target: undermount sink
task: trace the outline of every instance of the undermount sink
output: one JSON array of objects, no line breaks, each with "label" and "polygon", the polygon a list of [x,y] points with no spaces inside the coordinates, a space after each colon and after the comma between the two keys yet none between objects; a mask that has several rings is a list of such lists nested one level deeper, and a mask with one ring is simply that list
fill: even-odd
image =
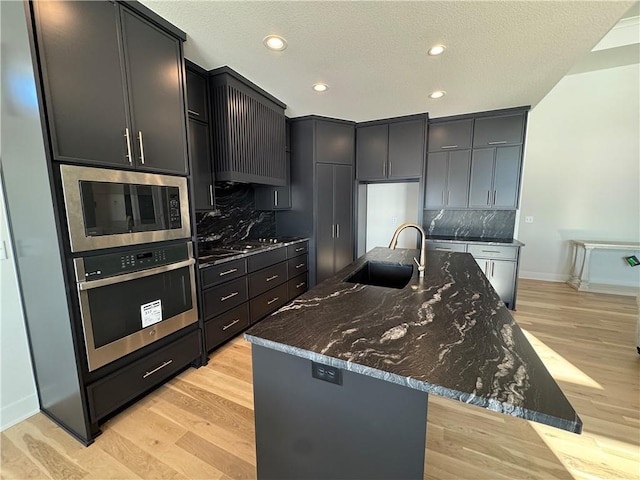
[{"label": "undermount sink", "polygon": [[404,288],[409,282],[413,273],[413,265],[368,261],[359,269],[345,280],[346,282],[371,285],[399,289]]}]

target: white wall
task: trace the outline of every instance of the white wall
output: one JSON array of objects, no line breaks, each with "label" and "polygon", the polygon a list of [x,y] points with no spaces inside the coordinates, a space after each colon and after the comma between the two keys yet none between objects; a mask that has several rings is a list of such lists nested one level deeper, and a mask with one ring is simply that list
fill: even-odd
[{"label": "white wall", "polygon": [[[640,241],[640,65],[625,66],[565,76],[530,113],[526,148],[518,238],[527,245],[523,248],[520,272],[521,277],[564,282],[568,278],[570,263],[569,239]],[[592,258],[591,282],[636,287],[640,285],[640,267],[631,268],[621,258],[631,253],[617,252],[595,252]],[[525,216],[534,216],[534,223],[524,223]]]},{"label": "white wall", "polygon": [[[411,222],[420,224],[417,209],[419,184],[416,182],[408,183],[393,183],[371,184],[366,185],[367,192],[366,233],[366,252],[377,246],[387,247],[397,226],[406,222]],[[397,246],[401,248],[417,248],[417,231],[413,228],[404,230],[400,235]]]},{"label": "white wall", "polygon": [[19,295],[13,251],[10,243],[2,182],[0,182],[0,241],[3,245],[6,253],[0,252],[0,336],[1,340],[0,359],[0,431],[13,425],[39,411],[39,404],[34,380],[25,327],[22,306]]}]

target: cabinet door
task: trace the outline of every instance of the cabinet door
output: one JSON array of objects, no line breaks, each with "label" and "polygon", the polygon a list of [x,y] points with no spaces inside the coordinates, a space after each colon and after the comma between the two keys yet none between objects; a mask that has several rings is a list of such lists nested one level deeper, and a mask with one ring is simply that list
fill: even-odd
[{"label": "cabinet door", "polygon": [[425,120],[421,119],[409,121],[393,123],[389,124],[389,148],[388,169],[387,176],[391,179],[403,179],[418,178],[421,176],[425,155]]},{"label": "cabinet door", "polygon": [[327,164],[316,164],[317,207],[316,230],[316,283],[319,283],[332,275],[334,271],[334,232],[335,230],[333,216],[333,165]]},{"label": "cabinet door", "polygon": [[493,195],[493,184],[492,186],[495,148],[488,149],[474,149],[472,155],[471,172],[469,198],[469,207],[476,208],[490,208]]},{"label": "cabinet door", "polygon": [[282,187],[277,187],[257,186],[254,188],[255,196],[255,208],[258,210],[278,210],[291,208],[291,200],[290,189],[288,186]]},{"label": "cabinet door", "polygon": [[215,209],[212,171],[212,164],[208,125],[190,118],[189,121],[189,142],[194,200],[195,209],[202,210],[211,210]]},{"label": "cabinet door", "polygon": [[335,165],[334,168],[334,184],[333,205],[335,229],[334,250],[334,273],[342,269],[353,261],[353,223],[352,219],[353,203],[353,187],[352,168],[348,166]]},{"label": "cabinet door", "polygon": [[473,140],[473,148],[492,146],[493,145],[518,144],[523,143],[524,113],[517,113],[519,114],[494,117],[479,118],[475,120]]},{"label": "cabinet door", "polygon": [[204,122],[208,122],[207,107],[207,83],[206,78],[197,73],[187,69],[186,73],[187,93],[187,104],[188,114]]},{"label": "cabinet door", "polygon": [[444,207],[447,184],[448,152],[442,152],[440,153],[432,153],[428,155],[426,172],[425,191],[425,209],[439,209]]},{"label": "cabinet door", "polygon": [[494,179],[493,185],[494,191],[493,206],[497,208],[516,208],[518,200],[518,189],[520,178],[521,150],[521,146],[513,146],[509,147],[500,147],[496,148]]},{"label": "cabinet door", "polygon": [[488,277],[493,287],[503,301],[507,306],[511,307],[513,303],[516,268],[516,262],[496,260],[488,261],[489,276]]},{"label": "cabinet door", "polygon": [[354,125],[342,124],[326,121],[317,120],[315,127],[315,148],[316,154],[315,161],[322,163],[331,163],[338,164],[353,165],[355,150],[355,129]]},{"label": "cabinet door", "polygon": [[86,162],[104,164],[129,165],[125,136],[125,128],[132,133],[127,108],[118,30],[118,6],[110,2],[51,1],[32,3],[35,13],[38,50],[42,66],[48,119],[53,149],[53,155],[56,160]]},{"label": "cabinet door", "polygon": [[388,124],[383,124],[357,128],[356,133],[356,165],[357,179],[362,181],[386,179],[387,171],[388,145]]},{"label": "cabinet door", "polygon": [[134,129],[132,141],[135,145],[137,164],[143,168],[181,174],[187,173],[186,156],[186,137],[185,112],[182,94],[182,78],[181,46],[179,40],[166,34],[124,7],[121,14],[129,88],[129,99],[132,113]]},{"label": "cabinet door", "polygon": [[461,151],[453,151],[449,153],[447,182],[446,207],[467,207],[468,203],[469,189],[469,181],[471,161],[471,150],[463,150]]},{"label": "cabinet door", "polygon": [[431,124],[429,127],[428,144],[428,152],[434,152],[457,149],[471,149],[473,125],[473,119],[465,120],[440,123]]}]

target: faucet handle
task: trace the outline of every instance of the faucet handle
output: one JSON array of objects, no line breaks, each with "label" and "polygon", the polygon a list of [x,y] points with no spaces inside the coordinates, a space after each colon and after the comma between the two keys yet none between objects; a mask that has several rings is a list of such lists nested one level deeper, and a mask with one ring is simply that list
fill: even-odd
[{"label": "faucet handle", "polygon": [[420,262],[414,257],[413,258],[413,259],[417,266],[420,268],[421,266]]}]

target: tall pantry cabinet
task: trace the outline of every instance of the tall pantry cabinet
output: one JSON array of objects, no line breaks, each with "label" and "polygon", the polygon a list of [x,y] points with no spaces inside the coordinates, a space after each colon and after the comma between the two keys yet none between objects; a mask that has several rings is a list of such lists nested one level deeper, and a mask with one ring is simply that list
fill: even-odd
[{"label": "tall pantry cabinet", "polygon": [[310,287],[324,280],[353,261],[354,254],[353,199],[354,173],[353,168],[355,152],[355,123],[316,116],[309,116],[291,120],[291,186],[292,208],[286,211],[278,211],[276,215],[277,231],[279,235],[310,237],[309,254],[309,281]]}]

